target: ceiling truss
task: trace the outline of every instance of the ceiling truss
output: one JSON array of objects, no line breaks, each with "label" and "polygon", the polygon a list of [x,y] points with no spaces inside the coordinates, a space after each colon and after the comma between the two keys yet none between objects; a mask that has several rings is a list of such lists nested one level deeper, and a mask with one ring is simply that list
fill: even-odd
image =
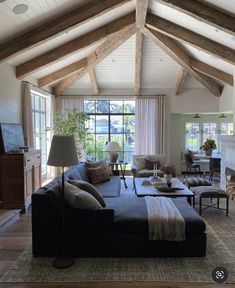
[{"label": "ceiling truss", "polygon": [[[175,88],[175,94],[178,95],[182,91],[185,78],[189,74],[194,77],[215,96],[220,96],[223,90],[222,81],[230,85],[234,85],[233,76],[196,59],[189,54],[180,43],[186,43],[231,64],[235,65],[235,51],[230,48],[158,16],[148,12],[148,0],[136,0],[136,11],[122,17],[53,49],[24,63],[21,64],[16,67],[16,78],[21,79],[61,59],[68,57],[72,54],[90,46],[96,43],[101,43],[95,50],[86,57],[39,79],[38,83],[40,87],[49,85],[53,85],[53,93],[57,96],[62,95],[65,90],[84,75],[88,73],[90,78],[92,91],[93,95],[99,95],[99,90],[95,72],[95,66],[129,38],[136,33],[136,49],[134,95],[140,94],[141,80],[141,67],[143,34],[148,37],[159,46],[182,67]],[[0,45],[0,62],[13,56],[39,44],[68,30],[105,13],[132,0],[93,0],[87,4],[81,6],[68,13],[47,22],[23,34]],[[198,0],[157,0],[159,2],[185,13],[200,21],[214,26],[225,32],[235,35],[235,18]]]}]

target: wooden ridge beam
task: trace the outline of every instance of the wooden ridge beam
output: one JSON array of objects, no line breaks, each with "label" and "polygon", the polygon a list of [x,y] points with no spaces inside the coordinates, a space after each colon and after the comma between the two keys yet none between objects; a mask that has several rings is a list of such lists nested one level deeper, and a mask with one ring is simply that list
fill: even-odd
[{"label": "wooden ridge beam", "polygon": [[235,85],[234,84],[233,76],[230,74],[213,67],[207,64],[196,59],[192,58],[191,61],[192,68],[200,72],[216,79],[224,82],[231,86]]},{"label": "wooden ridge beam", "polygon": [[92,68],[88,70],[90,80],[92,89],[92,94],[95,95],[99,95],[99,91],[96,77],[95,71],[94,67],[92,70]]},{"label": "wooden ridge beam", "polygon": [[146,26],[145,25],[146,18],[148,6],[148,0],[136,0],[136,27],[139,29],[141,29]]},{"label": "wooden ridge beam", "polygon": [[84,58],[72,64],[65,67],[50,74],[39,79],[38,80],[38,86],[41,87],[47,86],[52,84],[57,81],[69,76],[75,72],[73,71],[78,71],[83,69],[86,68],[87,64],[87,58]]},{"label": "wooden ridge beam", "polygon": [[79,79],[86,73],[91,69],[92,69],[101,61],[111,53],[123,43],[136,33],[137,29],[136,28],[136,24],[134,23],[128,27],[121,30],[121,31],[117,32],[112,35],[108,36],[105,41],[101,45],[97,47],[95,51],[90,54],[87,58],[89,63],[86,68],[81,71],[78,72],[74,71],[74,73],[68,77],[65,78],[53,87],[53,93],[56,97],[62,95],[63,91],[73,84],[73,83]]},{"label": "wooden ridge beam", "polygon": [[202,22],[212,25],[216,27],[222,31],[229,33],[235,36],[235,17],[229,15],[219,10],[200,1],[194,0],[157,0],[161,3],[184,13]]},{"label": "wooden ridge beam", "polygon": [[235,65],[235,50],[234,50],[219,43],[209,39],[203,36],[167,20],[150,13],[147,13],[146,26],[152,29],[162,33],[174,39],[184,42],[200,49],[204,51],[225,61]]},{"label": "wooden ridge beam", "polygon": [[136,43],[135,60],[135,78],[134,91],[134,95],[138,95],[140,93],[141,79],[142,58],[142,48],[143,36],[142,32],[138,31],[137,30],[136,37]]},{"label": "wooden ridge beam", "polygon": [[175,95],[179,95],[181,93],[186,77],[188,73],[184,68],[181,68],[177,81],[175,89]]},{"label": "wooden ridge beam", "polygon": [[42,24],[0,45],[0,61],[5,60],[10,57],[15,55],[31,47],[33,47],[59,34],[61,34],[76,26],[80,25],[117,7],[131,0],[94,0],[84,5],[80,6],[65,14]]},{"label": "wooden ridge beam", "polygon": [[223,86],[219,85],[216,81],[208,76],[201,73],[195,70],[191,67],[191,58],[174,40],[167,36],[149,28],[144,30],[144,34],[151,39],[155,44],[159,46],[171,57],[179,64],[189,73],[192,75],[205,87],[214,95],[218,97],[221,96],[222,90],[223,90]]},{"label": "wooden ridge beam", "polygon": [[90,32],[84,35],[66,43],[62,45],[28,61],[16,67],[16,78],[21,79],[56,61],[72,54],[73,53],[77,52],[82,49],[88,47],[93,44],[94,44],[108,36],[134,23],[135,23],[135,16],[134,11],[124,16]]}]

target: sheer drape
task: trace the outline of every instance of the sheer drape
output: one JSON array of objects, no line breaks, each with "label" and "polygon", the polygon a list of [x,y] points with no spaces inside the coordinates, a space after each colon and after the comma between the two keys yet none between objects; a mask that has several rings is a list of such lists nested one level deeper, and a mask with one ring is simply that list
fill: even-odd
[{"label": "sheer drape", "polygon": [[136,138],[135,145],[135,154],[165,154],[164,135],[165,110],[165,96],[151,96],[149,97],[145,96],[137,97],[136,104],[136,115],[135,140]]},{"label": "sheer drape", "polygon": [[33,125],[32,108],[31,91],[31,87],[30,83],[23,81],[22,84],[22,117],[24,134],[25,140],[25,144],[30,147],[35,147],[34,143],[33,130]]},{"label": "sheer drape", "polygon": [[83,112],[84,110],[84,97],[82,96],[61,96],[56,98],[56,103],[57,111],[62,112],[69,109],[77,109],[78,112]]}]

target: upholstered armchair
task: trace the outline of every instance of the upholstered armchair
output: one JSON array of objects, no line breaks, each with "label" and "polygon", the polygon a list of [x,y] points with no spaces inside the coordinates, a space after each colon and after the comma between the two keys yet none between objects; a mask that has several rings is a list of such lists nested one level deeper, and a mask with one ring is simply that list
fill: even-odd
[{"label": "upholstered armchair", "polygon": [[133,173],[133,178],[138,177],[146,177],[153,176],[155,170],[155,166],[157,169],[157,173],[158,175],[162,175],[163,174],[159,169],[162,165],[166,164],[166,156],[164,155],[159,155],[134,155],[133,158],[133,163],[131,169],[132,175]]}]

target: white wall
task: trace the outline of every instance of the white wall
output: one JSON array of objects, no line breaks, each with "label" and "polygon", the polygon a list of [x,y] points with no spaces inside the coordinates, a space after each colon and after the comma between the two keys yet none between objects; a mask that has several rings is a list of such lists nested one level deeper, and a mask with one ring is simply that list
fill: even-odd
[{"label": "white wall", "polygon": [[224,88],[223,92],[220,98],[220,102],[219,109],[220,112],[233,112],[233,92],[234,88],[231,86],[226,85]]},{"label": "white wall", "polygon": [[16,80],[15,75],[15,69],[11,66],[9,64],[3,63],[1,64],[0,65],[0,122],[11,123],[21,123],[22,121],[22,116],[21,109],[22,111],[21,98],[21,81]]}]

